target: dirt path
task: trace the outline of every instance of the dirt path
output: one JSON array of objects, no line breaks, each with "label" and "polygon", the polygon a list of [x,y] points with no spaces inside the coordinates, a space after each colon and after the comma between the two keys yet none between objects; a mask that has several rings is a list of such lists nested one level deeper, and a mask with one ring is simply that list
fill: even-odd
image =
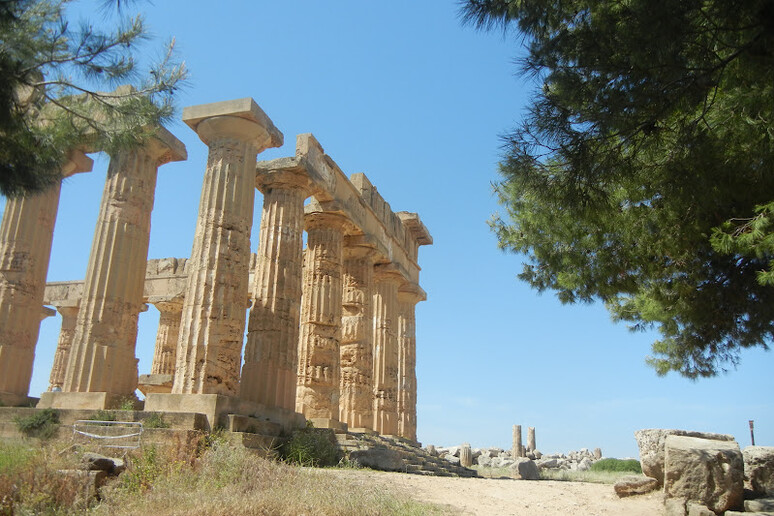
[{"label": "dirt path", "polygon": [[464,514],[477,515],[540,516],[565,515],[582,516],[590,515],[629,516],[658,516],[664,514],[663,499],[660,492],[620,499],[614,493],[612,485],[544,480],[540,481],[529,481],[505,479],[473,479],[438,477],[351,470],[327,470],[342,475],[370,476],[375,483],[409,494],[412,498],[447,506]]}]

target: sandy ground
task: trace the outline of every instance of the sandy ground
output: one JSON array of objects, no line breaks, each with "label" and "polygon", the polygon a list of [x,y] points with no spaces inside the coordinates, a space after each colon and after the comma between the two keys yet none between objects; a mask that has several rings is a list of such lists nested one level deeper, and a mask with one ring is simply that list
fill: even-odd
[{"label": "sandy ground", "polygon": [[465,515],[549,516],[553,515],[572,516],[600,515],[621,516],[656,516],[664,514],[662,492],[619,499],[614,492],[612,485],[544,480],[540,481],[529,481],[506,479],[499,479],[431,477],[415,475],[349,470],[328,470],[342,475],[371,476],[374,482],[396,491],[403,492],[415,499],[446,506]]}]

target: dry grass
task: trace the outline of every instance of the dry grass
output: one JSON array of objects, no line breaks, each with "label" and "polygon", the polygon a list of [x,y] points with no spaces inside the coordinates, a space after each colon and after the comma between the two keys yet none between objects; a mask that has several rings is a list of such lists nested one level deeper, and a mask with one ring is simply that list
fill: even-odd
[{"label": "dry grass", "polygon": [[161,451],[149,446],[129,460],[127,471],[102,489],[100,501],[85,499],[82,495],[84,489],[72,480],[56,473],[57,469],[71,467],[78,457],[67,458],[51,446],[31,449],[28,443],[15,444],[0,448],[0,501],[6,495],[6,502],[0,503],[0,516],[8,514],[49,514],[148,515],[158,516],[177,515],[338,515],[411,515],[444,514],[437,506],[416,502],[404,495],[385,490],[366,478],[340,478],[330,475],[321,475],[317,469],[295,467],[258,458],[243,448],[230,446],[221,440],[217,440],[196,458],[181,456],[180,450]]}]

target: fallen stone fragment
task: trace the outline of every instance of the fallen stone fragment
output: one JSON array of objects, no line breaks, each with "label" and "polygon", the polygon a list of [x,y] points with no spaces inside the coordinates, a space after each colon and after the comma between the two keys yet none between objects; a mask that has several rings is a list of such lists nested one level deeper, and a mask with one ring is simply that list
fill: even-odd
[{"label": "fallen stone fragment", "polygon": [[698,504],[689,502],[686,506],[687,510],[687,516],[716,516],[715,513],[705,506]]},{"label": "fallen stone fragment", "polygon": [[758,495],[769,495],[774,496],[774,447],[770,446],[748,446],[743,451],[745,475],[749,480],[751,490]]},{"label": "fallen stone fragment", "polygon": [[743,485],[744,467],[741,450],[736,442],[715,440],[692,437],[668,435],[665,442],[664,484],[666,497],[684,499],[704,505],[717,514],[721,514],[726,510],[742,509],[744,494]]},{"label": "fallen stone fragment", "polygon": [[540,478],[538,468],[534,461],[527,458],[522,457],[515,460],[513,464],[509,465],[509,468],[518,474],[519,478],[523,480],[539,480]]},{"label": "fallen stone fragment", "polygon": [[658,489],[658,481],[654,478],[643,476],[630,475],[622,478],[614,484],[614,489],[617,495],[621,498],[634,495],[639,495],[648,493]]},{"label": "fallen stone fragment", "polygon": [[774,513],[774,498],[758,498],[760,499],[749,500],[745,500],[744,505],[745,511],[752,512],[769,512]]},{"label": "fallen stone fragment", "polygon": [[732,435],[699,432],[674,429],[644,429],[634,432],[637,441],[640,452],[640,460],[643,473],[647,476],[657,479],[662,486],[664,482],[664,455],[665,451],[664,447],[667,436],[674,435],[716,440],[725,441],[733,441],[734,439]]}]

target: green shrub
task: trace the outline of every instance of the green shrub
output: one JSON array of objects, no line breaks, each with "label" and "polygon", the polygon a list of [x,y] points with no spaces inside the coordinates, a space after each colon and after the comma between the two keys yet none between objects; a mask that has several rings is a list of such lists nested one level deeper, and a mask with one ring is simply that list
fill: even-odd
[{"label": "green shrub", "polygon": [[151,488],[153,484],[165,471],[165,465],[155,446],[151,445],[143,449],[142,453],[138,456],[132,459],[127,470],[120,478],[120,487],[131,493],[138,493],[143,492]]},{"label": "green shrub", "polygon": [[136,398],[133,396],[127,396],[121,400],[119,406],[119,410],[126,411],[135,411],[135,406]]},{"label": "green shrub", "polygon": [[88,420],[97,421],[117,421],[117,416],[113,411],[100,409],[98,410],[88,418]]},{"label": "green shrub", "polygon": [[624,460],[612,458],[605,458],[593,463],[591,467],[591,471],[601,471],[624,472],[642,473],[641,465],[640,462],[634,459],[630,459]]},{"label": "green shrub", "polygon": [[24,417],[20,416],[15,417],[14,421],[20,433],[28,437],[36,437],[42,439],[47,439],[53,436],[58,428],[59,424],[59,415],[57,411],[53,409],[48,408],[46,409],[36,410],[32,415]]},{"label": "green shrub", "polygon": [[161,413],[153,413],[142,421],[145,428],[168,428],[171,426],[164,419],[164,415]]},{"label": "green shrub", "polygon": [[280,457],[287,462],[304,466],[324,467],[338,465],[340,458],[340,452],[334,441],[335,437],[332,431],[328,429],[316,429],[308,422],[306,427],[295,430],[287,440],[280,447]]}]

